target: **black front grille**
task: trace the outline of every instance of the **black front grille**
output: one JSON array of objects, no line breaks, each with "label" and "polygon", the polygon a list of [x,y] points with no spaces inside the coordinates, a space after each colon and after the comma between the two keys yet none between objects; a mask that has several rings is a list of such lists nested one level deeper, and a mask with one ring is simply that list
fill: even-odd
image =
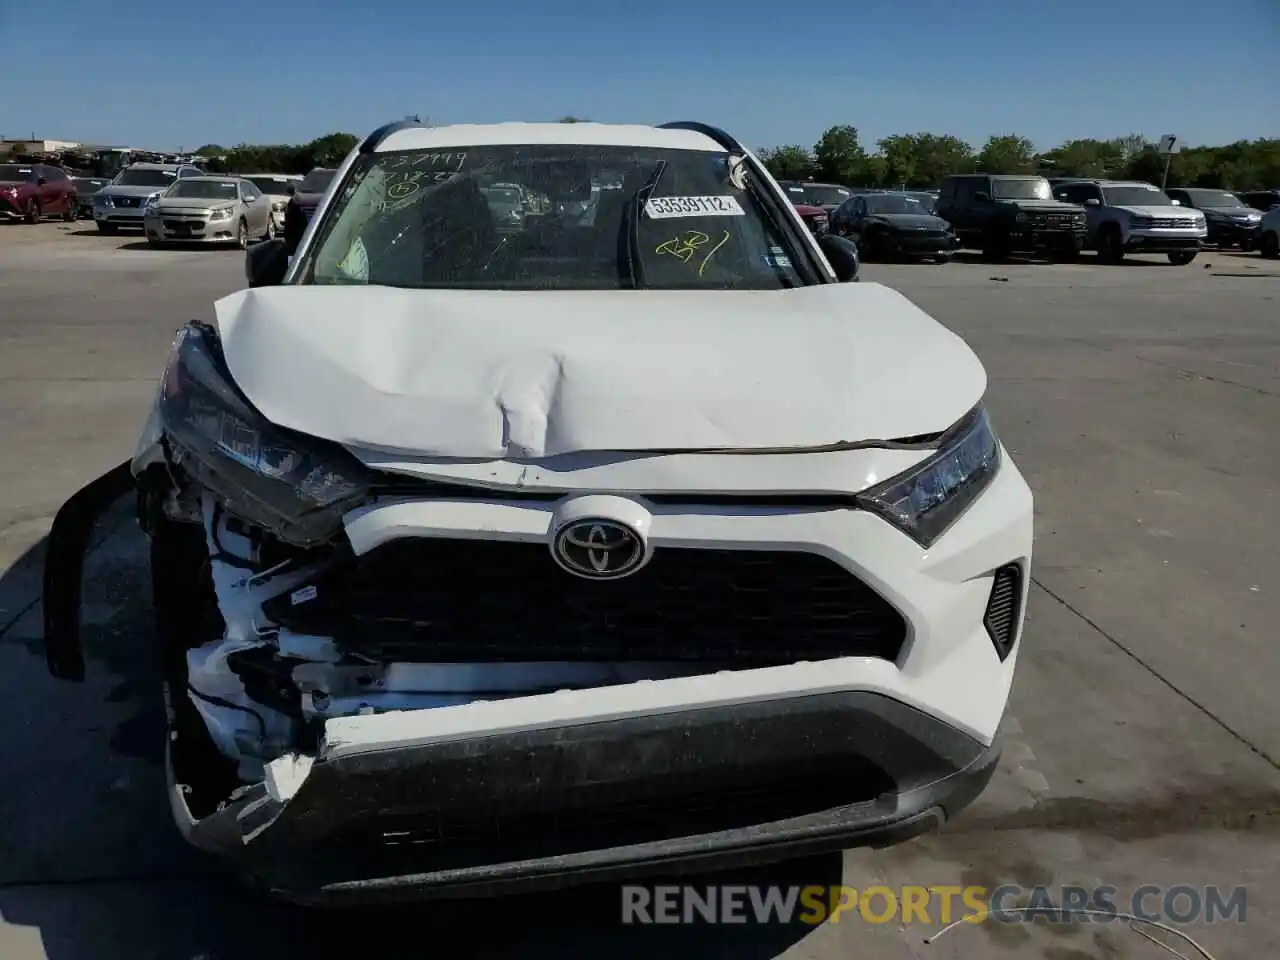
[{"label": "black front grille", "polygon": [[163,221],[166,228],[172,231],[176,231],[181,232],[185,231],[189,232],[196,225],[188,221],[172,220],[167,219]]},{"label": "black front grille", "polygon": [[267,615],[290,630],[333,636],[344,647],[386,660],[446,662],[522,661],[526,660],[681,661],[760,666],[856,655],[896,660],[907,629],[901,614],[875,591],[829,559],[811,553],[658,548],[649,564],[635,575],[616,581],[589,581],[561,571],[545,545],[410,537],[393,541],[317,580],[314,598],[295,604],[287,594],[266,604]]},{"label": "black front grille", "polygon": [[113,199],[114,205],[121,208],[135,208],[140,206],[140,198],[124,197],[117,197]]},{"label": "black front grille", "polygon": [[1022,599],[1022,567],[1015,563],[1001,567],[995,572],[992,589],[984,617],[984,624],[1001,660],[1007,658],[1014,644]]}]

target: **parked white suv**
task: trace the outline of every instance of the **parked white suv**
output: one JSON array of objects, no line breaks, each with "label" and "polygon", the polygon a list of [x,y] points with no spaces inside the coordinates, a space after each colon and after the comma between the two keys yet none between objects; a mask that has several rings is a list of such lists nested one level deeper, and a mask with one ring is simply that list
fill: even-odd
[{"label": "parked white suv", "polygon": [[1100,180],[1053,180],[1054,198],[1085,206],[1088,224],[1086,248],[1096,250],[1100,259],[1106,262],[1119,263],[1126,253],[1165,253],[1172,264],[1185,265],[1193,261],[1202,248],[1207,235],[1206,217],[1199,211],[1179,205],[1157,187],[1145,182]]},{"label": "parked white suv", "polygon": [[[814,237],[757,157],[719,129],[696,125],[511,124],[426,127],[400,123],[372,134],[342,165],[291,259],[284,239],[256,244],[246,261],[250,286],[216,303],[217,324],[188,323],[175,343],[136,456],[116,473],[135,485],[151,545],[159,652],[169,704],[171,812],[192,844],[228,856],[270,889],[307,902],[395,897],[461,887],[471,892],[733,864],[902,840],[952,818],[978,796],[994,771],[1030,585],[1034,502],[983,406],[989,379],[969,346],[891,287],[856,281],[856,247],[839,236]],[[68,503],[49,534],[45,639],[56,675],[83,675],[74,627],[86,515]],[[483,197],[485,177],[549,198],[549,210],[511,227]],[[585,201],[604,178],[623,187],[600,192],[591,217],[554,212]]]}]

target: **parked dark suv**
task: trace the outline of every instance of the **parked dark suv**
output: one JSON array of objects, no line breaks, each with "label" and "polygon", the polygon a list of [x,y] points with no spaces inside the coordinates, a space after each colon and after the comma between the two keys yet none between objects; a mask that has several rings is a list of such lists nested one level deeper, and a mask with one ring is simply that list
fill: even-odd
[{"label": "parked dark suv", "polygon": [[1201,211],[1206,218],[1208,231],[1207,242],[1222,249],[1238,246],[1245,251],[1252,250],[1256,243],[1263,211],[1246,205],[1239,197],[1221,189],[1189,187],[1175,187],[1167,189],[1168,196],[1183,206]]},{"label": "parked dark suv", "polygon": [[1060,259],[1074,259],[1082,249],[1087,231],[1087,218],[1083,206],[1054,200],[1049,182],[1040,176],[970,174],[949,176],[943,181],[935,213],[950,223],[963,246],[980,249],[988,260],[1002,260],[1013,252],[1030,253],[1045,252]]},{"label": "parked dark suv", "polygon": [[1241,192],[1235,193],[1241,202],[1249,207],[1265,213],[1280,205],[1280,189],[1265,190]]}]

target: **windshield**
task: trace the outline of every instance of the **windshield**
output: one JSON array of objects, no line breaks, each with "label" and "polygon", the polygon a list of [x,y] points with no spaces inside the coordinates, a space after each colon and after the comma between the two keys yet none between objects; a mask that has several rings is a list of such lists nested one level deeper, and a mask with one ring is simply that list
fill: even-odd
[{"label": "windshield", "polygon": [[316,169],[307,174],[298,186],[297,191],[303,193],[323,193],[329,186],[337,171],[330,169]]},{"label": "windshield", "polygon": [[1000,199],[1052,200],[1051,188],[1047,180],[1042,178],[1002,179],[992,179],[992,197]]},{"label": "windshield", "polygon": [[1196,207],[1205,208],[1237,208],[1242,206],[1241,201],[1233,195],[1225,191],[1204,189],[1188,189],[1184,191]]},{"label": "windshield", "polygon": [[908,214],[925,215],[929,214],[929,209],[913,198],[904,195],[886,194],[870,194],[865,197],[867,211],[871,214]]},{"label": "windshield", "polygon": [[1111,206],[1172,206],[1172,200],[1157,187],[1144,185],[1126,185],[1124,186],[1106,186],[1102,188],[1103,195],[1107,204]]},{"label": "windshield", "polygon": [[852,195],[851,191],[842,187],[831,185],[790,184],[785,187],[787,193],[793,204],[820,206],[838,205],[842,203]]},{"label": "windshield", "polygon": [[187,179],[178,182],[166,192],[165,196],[173,198],[195,198],[226,201],[238,199],[237,185],[232,181]]},{"label": "windshield", "polygon": [[123,171],[113,183],[119,186],[131,186],[158,187],[167,186],[173,182],[176,176],[176,171],[152,169],[138,169],[130,168]]},{"label": "windshield", "polygon": [[[643,287],[662,289],[783,289],[804,283],[794,266],[787,236],[770,218],[753,193],[730,183],[727,153],[620,146],[498,145],[369,155],[361,159],[321,229],[301,271],[302,283],[329,284],[364,283],[407,288],[532,289],[586,290]],[[522,218],[512,218],[504,194],[512,187],[542,200]],[[599,192],[591,188],[606,170],[622,175],[622,189]],[[484,192],[481,183],[502,184],[493,194]],[[653,195],[641,205],[646,185]]]},{"label": "windshield", "polygon": [[34,172],[34,168],[30,166],[11,164],[0,164],[0,182],[25,182],[33,176]]},{"label": "windshield", "polygon": [[259,189],[262,193],[273,196],[286,196],[289,182],[283,179],[272,177],[251,176],[243,178]]},{"label": "windshield", "polygon": [[910,197],[925,207],[927,211],[932,212],[936,206],[937,198],[931,194],[916,192],[910,192],[905,195]]}]

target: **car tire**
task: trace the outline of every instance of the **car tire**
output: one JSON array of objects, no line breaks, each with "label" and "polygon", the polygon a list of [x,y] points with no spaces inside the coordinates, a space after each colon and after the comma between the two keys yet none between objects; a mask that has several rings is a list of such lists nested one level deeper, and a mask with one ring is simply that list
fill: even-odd
[{"label": "car tire", "polygon": [[1280,259],[1280,233],[1273,231],[1268,231],[1259,238],[1258,247],[1261,256],[1266,259]]},{"label": "car tire", "polygon": [[262,239],[266,241],[274,240],[276,236],[276,232],[274,216],[268,218],[266,230]]},{"label": "car tire", "polygon": [[1111,264],[1120,264],[1124,258],[1123,240],[1119,227],[1112,223],[1102,225],[1099,231],[1097,245],[1097,255],[1100,262]]},{"label": "car tire", "polygon": [[239,250],[243,250],[247,249],[249,236],[247,223],[243,218],[239,222],[235,243]]},{"label": "car tire", "polygon": [[66,208],[62,215],[63,222],[74,223],[78,218],[78,200],[73,196],[68,198]]},{"label": "car tire", "polygon": [[1008,236],[1003,228],[993,225],[984,230],[982,242],[982,253],[983,259],[989,262],[1002,262],[1008,259],[1010,251]]},{"label": "car tire", "polygon": [[1174,251],[1167,254],[1168,259],[1171,264],[1178,266],[1185,266],[1195,260],[1199,251]]},{"label": "car tire", "polygon": [[42,212],[39,203],[34,198],[28,201],[24,211],[23,220],[28,224],[36,224],[41,220]]}]

